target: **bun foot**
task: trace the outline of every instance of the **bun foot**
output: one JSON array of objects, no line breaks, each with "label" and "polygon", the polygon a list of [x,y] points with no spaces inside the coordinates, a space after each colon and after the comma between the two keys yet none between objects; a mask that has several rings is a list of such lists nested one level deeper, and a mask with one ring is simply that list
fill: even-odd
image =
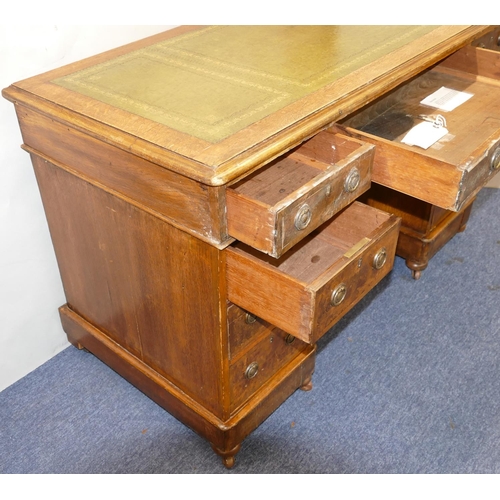
[{"label": "bun foot", "polygon": [[78,350],[81,350],[85,352],[89,352],[87,348],[86,348],[81,344],[77,342],[73,344]]},{"label": "bun foot", "polygon": [[226,468],[230,469],[234,466],[235,462],[235,456],[240,449],[241,445],[239,444],[232,449],[228,451],[223,451],[219,449],[212,445],[212,448],[216,454],[217,454],[222,458],[222,462]]},{"label": "bun foot", "polygon": [[305,392],[312,390],[313,387],[312,378],[309,378],[303,385],[298,388],[303,391],[307,391]]},{"label": "bun foot", "polygon": [[406,260],[406,264],[407,266],[411,271],[413,279],[417,280],[420,279],[422,271],[426,269],[428,264],[428,262],[415,262],[410,260]]},{"label": "bun foot", "polygon": [[419,269],[418,271],[414,270],[413,269],[412,274],[413,279],[417,280],[420,279],[421,275],[421,271]]}]

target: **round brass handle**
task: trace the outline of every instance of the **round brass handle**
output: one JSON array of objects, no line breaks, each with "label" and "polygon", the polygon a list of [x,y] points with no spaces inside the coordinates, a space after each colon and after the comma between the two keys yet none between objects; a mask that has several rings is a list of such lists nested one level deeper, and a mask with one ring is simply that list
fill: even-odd
[{"label": "round brass handle", "polygon": [[361,179],[360,172],[355,166],[349,173],[346,178],[344,184],[344,190],[349,193],[355,191],[358,187],[360,183]]},{"label": "round brass handle", "polygon": [[287,344],[292,344],[295,340],[295,336],[291,335],[292,334],[287,334],[285,338],[286,345]]},{"label": "round brass handle", "polygon": [[500,147],[498,147],[493,154],[491,159],[490,166],[491,170],[495,171],[500,169]]},{"label": "round brass handle", "polygon": [[251,379],[255,377],[257,375],[259,368],[258,364],[257,362],[253,362],[246,368],[245,372],[245,376],[247,379]]},{"label": "round brass handle", "polygon": [[307,204],[304,204],[298,211],[295,217],[295,226],[297,230],[302,230],[306,228],[311,221],[312,217],[312,212],[310,208]]},{"label": "round brass handle", "polygon": [[250,313],[246,313],[245,318],[245,322],[248,324],[252,324],[256,322],[257,317],[254,315]]},{"label": "round brass handle", "polygon": [[382,268],[385,264],[387,260],[387,251],[385,247],[381,249],[375,254],[373,261],[373,267],[378,270]]},{"label": "round brass handle", "polygon": [[337,306],[341,304],[344,300],[347,294],[347,288],[346,284],[342,283],[336,287],[332,292],[331,297],[331,305],[333,306]]}]

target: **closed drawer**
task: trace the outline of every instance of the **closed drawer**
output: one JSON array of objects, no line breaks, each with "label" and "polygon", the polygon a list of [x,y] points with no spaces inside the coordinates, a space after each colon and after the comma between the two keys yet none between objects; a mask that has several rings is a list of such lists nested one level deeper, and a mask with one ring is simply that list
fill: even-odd
[{"label": "closed drawer", "polygon": [[[500,168],[500,53],[470,46],[457,52],[431,70],[424,73],[343,122],[341,127],[336,126],[332,128],[376,145],[372,176],[372,181],[448,210],[458,211],[465,206]],[[418,115],[440,114],[446,118],[448,134],[426,150],[415,146],[407,146],[400,141],[412,127],[422,121]],[[451,111],[444,111],[422,105],[420,101],[442,87],[473,94],[472,98]]]},{"label": "closed drawer", "polygon": [[345,136],[324,131],[309,140],[293,151],[259,170],[227,189],[227,211],[228,231],[231,236],[265,253],[277,258],[369,188],[373,155],[373,146]]},{"label": "closed drawer", "polygon": [[227,275],[228,300],[308,343],[314,343],[389,272],[393,265],[400,222],[399,218],[358,202],[353,203],[319,228],[279,259],[268,257],[239,242],[226,249]]},{"label": "closed drawer", "polygon": [[256,316],[233,304],[229,303],[227,310],[228,333],[229,347],[229,359],[232,360],[236,357],[253,341],[263,332],[274,327]]},{"label": "closed drawer", "polygon": [[302,351],[309,345],[278,329],[269,328],[265,334],[260,336],[260,340],[249,349],[238,356],[229,366],[231,412],[235,410],[249,398]]}]

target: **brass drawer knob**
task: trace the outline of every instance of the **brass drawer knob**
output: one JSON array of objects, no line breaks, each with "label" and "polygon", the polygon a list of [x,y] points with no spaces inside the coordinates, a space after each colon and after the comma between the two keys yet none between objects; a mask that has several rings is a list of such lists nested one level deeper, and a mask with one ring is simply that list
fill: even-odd
[{"label": "brass drawer knob", "polygon": [[337,306],[341,304],[344,300],[347,294],[347,288],[346,284],[342,283],[336,287],[333,291],[331,297],[331,305],[333,306]]},{"label": "brass drawer knob", "polygon": [[491,170],[495,171],[500,169],[500,147],[498,147],[493,154],[491,160],[490,166]]},{"label": "brass drawer knob", "polygon": [[348,174],[344,183],[344,190],[349,193],[354,192],[358,187],[360,183],[361,179],[361,178],[359,170],[355,167]]},{"label": "brass drawer knob", "polygon": [[246,368],[245,372],[245,376],[247,379],[251,379],[255,377],[257,375],[259,368],[258,364],[257,362],[253,362]]},{"label": "brass drawer knob", "polygon": [[256,316],[250,313],[246,313],[245,318],[245,323],[250,324],[252,324],[256,322],[257,318]]},{"label": "brass drawer knob", "polygon": [[295,336],[291,335],[292,334],[287,334],[285,338],[286,345],[287,344],[292,344],[295,340]]},{"label": "brass drawer knob", "polygon": [[387,260],[387,251],[385,247],[381,249],[375,254],[373,261],[373,267],[378,270],[382,268],[385,264]]},{"label": "brass drawer knob", "polygon": [[297,230],[303,230],[308,226],[311,221],[312,216],[312,212],[310,208],[307,204],[304,204],[298,211],[295,217],[295,226]]}]

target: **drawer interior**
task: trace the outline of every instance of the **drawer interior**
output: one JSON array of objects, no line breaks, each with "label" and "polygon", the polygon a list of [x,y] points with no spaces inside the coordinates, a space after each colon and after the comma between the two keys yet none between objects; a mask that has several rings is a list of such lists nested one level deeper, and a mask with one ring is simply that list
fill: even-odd
[{"label": "drawer interior", "polygon": [[[393,264],[400,222],[399,218],[359,202],[354,202],[277,259],[268,256],[241,242],[236,242],[226,249],[226,258],[228,299],[235,304],[308,343],[313,343],[320,337],[389,272]],[[335,290],[342,290],[343,297],[340,303],[333,303]],[[379,266],[374,263],[383,255],[383,263]]]},{"label": "drawer interior", "polygon": [[370,235],[392,216],[388,213],[370,209],[365,205],[355,202],[329,222],[309,235],[280,258],[276,259],[261,253],[242,243],[237,243],[233,246],[257,260],[260,264],[276,270],[285,275],[308,286],[327,272],[343,264],[346,254],[351,254],[370,242]]},{"label": "drawer interior", "polygon": [[[458,51],[437,65],[375,101],[333,127],[332,131],[339,131],[376,145],[371,181],[444,209],[458,212],[472,200],[478,192],[500,168],[500,53],[489,50],[469,46]],[[447,133],[427,149],[402,143],[405,134],[417,124],[424,123],[425,119],[438,114],[445,118]],[[421,104],[423,100],[442,87],[471,94],[471,98],[449,111],[439,109]]]},{"label": "drawer interior", "polygon": [[230,188],[237,193],[264,205],[269,208],[281,202],[291,195],[300,195],[300,190],[324,171],[330,168],[361,147],[360,143],[341,136],[322,132],[283,157],[260,169]]},{"label": "drawer interior", "polygon": [[[487,138],[497,133],[500,128],[500,81],[490,79],[481,81],[466,73],[448,73],[445,67],[438,67],[425,73],[344,122],[343,124],[363,132],[398,143],[412,127],[423,121],[419,116],[423,115],[440,114],[445,117],[449,133],[427,150],[414,146],[406,146],[422,155],[454,165],[464,165],[471,154],[482,145]],[[442,87],[444,87],[473,94],[472,98],[451,111],[443,111],[420,104],[420,101]]]}]

